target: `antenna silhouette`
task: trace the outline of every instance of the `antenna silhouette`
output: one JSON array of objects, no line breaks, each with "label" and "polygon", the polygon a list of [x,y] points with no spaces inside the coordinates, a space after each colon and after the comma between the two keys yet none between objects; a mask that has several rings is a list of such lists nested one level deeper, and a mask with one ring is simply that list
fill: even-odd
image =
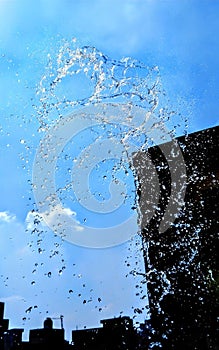
[{"label": "antenna silhouette", "polygon": [[50,319],[57,320],[55,319],[60,319],[61,325],[61,329],[64,329],[63,322],[63,320],[64,316],[62,315],[58,316],[60,317],[55,317]]}]

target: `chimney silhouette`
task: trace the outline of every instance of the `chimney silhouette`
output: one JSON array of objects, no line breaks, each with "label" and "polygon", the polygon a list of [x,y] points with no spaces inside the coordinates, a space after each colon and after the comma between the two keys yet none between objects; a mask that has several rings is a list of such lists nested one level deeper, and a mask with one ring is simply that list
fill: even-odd
[{"label": "chimney silhouette", "polygon": [[46,318],[46,320],[44,322],[44,329],[52,329],[53,327],[53,322],[51,318]]}]

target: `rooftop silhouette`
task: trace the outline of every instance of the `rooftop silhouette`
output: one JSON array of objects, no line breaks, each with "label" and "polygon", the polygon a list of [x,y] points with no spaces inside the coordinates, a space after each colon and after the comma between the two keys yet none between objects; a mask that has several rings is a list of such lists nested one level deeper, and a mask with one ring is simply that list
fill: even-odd
[{"label": "rooftop silhouette", "polygon": [[[148,327],[148,323],[142,324],[140,330],[136,329],[133,325],[133,321],[130,317],[126,316],[115,317],[110,319],[103,319],[99,328],[72,330],[72,339],[70,342],[65,339],[65,332],[64,328],[53,328],[53,323],[52,318],[48,317],[44,320],[42,328],[32,329],[29,332],[29,341],[23,341],[22,338],[23,328],[17,328],[9,329],[9,320],[4,320],[4,303],[0,302],[0,307],[0,349],[9,350],[27,350],[49,350],[53,349],[66,350],[70,349],[75,350],[118,350],[116,349],[130,350],[141,349],[140,345],[145,336],[145,331]],[[145,348],[145,341],[144,343],[144,350]]]}]

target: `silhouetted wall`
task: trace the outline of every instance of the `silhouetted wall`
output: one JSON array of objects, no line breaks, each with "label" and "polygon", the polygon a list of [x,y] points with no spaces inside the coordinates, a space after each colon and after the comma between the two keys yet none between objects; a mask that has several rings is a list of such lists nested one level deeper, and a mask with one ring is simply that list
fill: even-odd
[{"label": "silhouetted wall", "polygon": [[[183,349],[199,350],[216,349],[216,345],[218,306],[217,285],[218,275],[218,256],[219,246],[218,242],[219,192],[219,150],[218,145],[219,137],[219,127],[214,127],[182,137],[176,139],[180,147],[186,167],[187,183],[184,204],[180,210],[177,217],[173,217],[173,224],[163,233],[158,231],[171,197],[172,185],[171,173],[167,158],[173,162],[177,151],[173,142],[165,143],[165,152],[169,152],[168,156],[164,155],[158,146],[150,148],[146,153],[140,152],[134,155],[133,161],[139,178],[138,198],[140,205],[140,212],[143,218],[142,235],[144,246],[144,255],[152,326],[155,330],[152,340],[161,342],[163,349]],[[150,192],[150,185],[147,180],[154,180],[156,173],[159,179],[159,196],[156,210],[152,205],[153,198]],[[149,170],[153,169],[151,176],[145,176],[148,172],[149,158],[153,164]],[[148,222],[151,213],[145,211],[152,210],[152,216]],[[151,185],[157,186],[156,182]]]}]

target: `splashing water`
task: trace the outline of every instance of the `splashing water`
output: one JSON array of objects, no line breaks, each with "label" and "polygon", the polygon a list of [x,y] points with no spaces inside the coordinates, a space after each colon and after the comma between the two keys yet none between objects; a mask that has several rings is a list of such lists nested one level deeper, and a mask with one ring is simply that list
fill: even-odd
[{"label": "splashing water", "polygon": [[[196,169],[190,162],[194,155],[194,150],[190,149],[182,143],[181,148],[189,160],[190,184],[196,188],[184,209],[183,204],[185,189],[185,170],[183,158],[177,144],[172,144],[176,126],[167,128],[169,120],[173,126],[178,124],[178,115],[170,106],[162,86],[158,67],[148,67],[144,64],[129,57],[115,61],[93,47],[77,47],[77,41],[63,43],[56,57],[48,56],[48,64],[37,90],[38,104],[35,105],[39,133],[42,137],[35,160],[33,175],[33,188],[36,198],[37,210],[32,212],[30,219],[31,241],[29,245],[31,252],[37,255],[37,262],[32,270],[34,277],[27,274],[22,278],[29,279],[32,290],[38,289],[38,299],[41,304],[41,293],[46,293],[46,283],[51,286],[56,277],[65,281],[66,271],[71,269],[68,259],[63,251],[62,239],[80,246],[98,248],[111,247],[130,240],[130,254],[125,261],[127,276],[133,278],[137,295],[146,305],[142,308],[138,305],[132,306],[134,318],[147,310],[147,296],[151,297],[150,313],[156,315],[158,322],[157,330],[151,329],[150,337],[151,341],[150,348],[160,348],[169,336],[180,345],[181,337],[187,337],[185,328],[178,339],[175,335],[177,328],[183,327],[182,318],[176,318],[182,313],[192,326],[205,327],[204,323],[214,306],[211,290],[215,282],[215,269],[209,251],[214,251],[216,211],[210,210],[212,217],[204,214],[208,205],[211,209],[212,196],[206,199],[201,191],[193,185],[210,177],[206,169]],[[72,298],[76,296],[85,307],[96,302],[95,308],[102,313],[106,307],[104,295],[95,295],[95,287],[84,279],[84,275],[74,266],[71,276],[75,279],[66,284],[66,298],[72,302]],[[55,242],[47,241],[44,229],[41,225],[43,221],[53,230]],[[31,315],[37,307],[28,303],[25,309],[25,314]],[[210,146],[201,138],[202,151],[200,155],[202,165],[204,151]],[[28,141],[21,135],[19,143],[29,152]],[[143,255],[146,268],[146,273],[138,259],[138,251]],[[154,164],[148,154],[148,148],[154,154],[160,162]],[[171,140],[172,149],[167,149],[165,145]],[[10,281],[8,277],[3,280],[7,288]],[[206,181],[205,187],[206,191],[211,189]],[[40,284],[39,274],[45,279]],[[161,212],[164,216],[164,220],[160,222]],[[79,280],[82,286],[76,286]],[[140,233],[136,239],[136,233]]]},{"label": "splashing water", "polygon": [[130,58],[125,58],[118,61],[111,59],[93,47],[72,48],[71,43],[67,43],[60,48],[58,56],[55,61],[49,56],[49,62],[46,74],[42,78],[39,85],[38,92],[40,104],[37,108],[37,112],[41,130],[50,123],[60,117],[72,110],[76,106],[84,106],[105,101],[125,103],[131,105],[135,105],[145,108],[147,112],[153,112],[158,104],[158,95],[161,88],[160,83],[158,67],[149,68],[137,61]]},{"label": "splashing water", "polygon": [[[160,186],[156,168],[146,153],[147,148],[158,145],[169,163],[169,170],[172,179],[170,201],[165,209],[164,219],[160,226],[160,233],[165,232],[172,224],[183,203],[186,175],[183,157],[177,143],[173,144],[171,156],[165,147],[165,143],[172,142],[175,129],[168,130],[165,123],[177,116],[175,112],[169,111],[162,86],[158,67],[148,67],[142,63],[129,57],[117,61],[108,57],[94,47],[77,47],[76,40],[70,43],[66,42],[60,49],[56,58],[48,56],[48,65],[46,71],[39,84],[37,92],[39,104],[35,106],[42,140],[38,149],[33,170],[33,186],[38,207],[38,214],[55,233],[65,240],[80,246],[98,248],[112,247],[130,240],[146,226],[158,208],[160,193]],[[155,275],[162,282],[160,301],[171,291],[171,284],[164,271],[158,271],[152,266],[145,274],[131,270],[132,275],[141,274],[143,287]],[[137,196],[143,184],[147,183],[146,190],[147,200],[142,214],[142,199]],[[143,168],[137,156],[143,153],[145,163]],[[136,295],[145,298],[141,285]],[[135,308],[133,313],[142,313],[141,309]],[[144,255],[147,250],[147,242],[144,242]],[[74,293],[71,288],[68,293]],[[84,304],[88,302],[84,298]]]},{"label": "splashing water", "polygon": [[[67,42],[60,50],[54,65],[50,57],[47,74],[41,79],[38,91],[40,104],[36,111],[40,125],[39,130],[47,133],[42,140],[35,161],[33,169],[33,179],[35,195],[39,210],[44,220],[53,231],[64,239],[82,246],[101,248],[120,244],[128,240],[138,232],[139,218],[137,214],[136,191],[136,182],[138,181],[133,164],[133,154],[146,149],[151,145],[159,144],[171,140],[171,132],[166,128],[164,123],[168,113],[164,113],[164,109],[157,110],[159,99],[162,95],[158,67],[149,68],[137,61],[130,58],[125,58],[118,61],[110,59],[93,47],[71,48]],[[154,191],[151,195],[151,200],[156,207],[159,192],[159,184],[149,163],[148,175]],[[164,221],[163,230],[171,223],[171,216],[175,210],[174,203],[177,192],[184,185],[180,183],[176,190]],[[181,174],[184,170],[182,158],[181,160]],[[154,213],[150,206],[149,218]],[[68,178],[63,181],[63,174]],[[65,174],[63,170],[63,162],[65,166]]]}]

